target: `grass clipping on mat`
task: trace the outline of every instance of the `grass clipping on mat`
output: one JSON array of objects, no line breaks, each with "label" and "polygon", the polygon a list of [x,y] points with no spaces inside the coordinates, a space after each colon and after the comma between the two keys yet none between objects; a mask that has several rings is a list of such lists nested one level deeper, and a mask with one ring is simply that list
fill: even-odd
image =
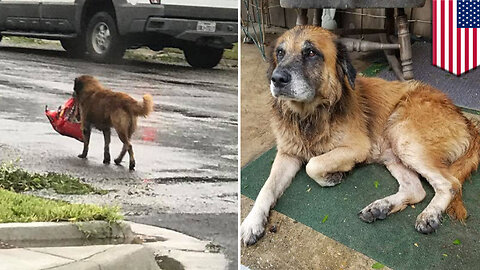
[{"label": "grass clipping on mat", "polygon": [[53,189],[56,193],[63,194],[86,194],[90,193],[105,194],[106,191],[95,188],[87,184],[81,182],[79,178],[74,177],[64,174],[53,173],[51,172],[42,174],[40,173],[30,173],[16,166],[14,162],[9,162],[0,164],[0,188],[17,192],[33,191],[43,189]]},{"label": "grass clipping on mat", "polygon": [[123,219],[120,213],[118,207],[99,206],[83,204],[71,204],[66,202],[46,199],[24,194],[20,194],[10,191],[0,189],[0,223],[17,222],[47,222],[70,221],[81,221],[102,220],[110,222],[114,222]]}]

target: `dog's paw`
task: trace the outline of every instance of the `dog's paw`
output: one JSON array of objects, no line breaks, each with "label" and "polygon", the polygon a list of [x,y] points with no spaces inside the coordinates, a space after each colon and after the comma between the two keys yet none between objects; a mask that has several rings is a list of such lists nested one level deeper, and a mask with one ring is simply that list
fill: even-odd
[{"label": "dog's paw", "polygon": [[259,239],[263,237],[265,233],[265,229],[264,226],[266,222],[266,219],[264,222],[264,218],[260,216],[256,216],[251,213],[245,219],[241,225],[241,241],[247,246],[255,244]]},{"label": "dog's paw", "polygon": [[129,164],[129,169],[130,171],[134,171],[135,169],[135,165],[136,165],[135,161],[131,161]]},{"label": "dog's paw", "polygon": [[341,172],[337,172],[335,173],[330,173],[325,176],[326,177],[320,178],[318,177],[314,178],[312,177],[320,186],[325,187],[329,187],[337,185],[342,182],[343,179],[345,175],[345,173]]},{"label": "dog's paw", "polygon": [[78,157],[84,159],[88,156],[87,155],[82,153],[83,154],[79,154]]},{"label": "dog's paw", "polygon": [[111,158],[110,154],[109,153],[105,153],[104,156],[103,164],[110,164]]},{"label": "dog's paw", "polygon": [[117,165],[121,165],[122,160],[120,159],[114,159],[114,163]]},{"label": "dog's paw", "polygon": [[367,206],[357,214],[362,221],[369,223],[370,223],[378,219],[385,219],[390,211],[392,210],[393,206],[388,200],[382,199],[374,202]]},{"label": "dog's paw", "polygon": [[437,230],[439,227],[443,219],[442,212],[438,210],[425,210],[416,218],[415,228],[418,232],[426,234],[431,233]]},{"label": "dog's paw", "polygon": [[344,172],[338,172],[334,173],[331,173],[326,175],[326,177],[325,177],[327,182],[332,184],[332,186],[341,183],[344,178],[345,174]]}]

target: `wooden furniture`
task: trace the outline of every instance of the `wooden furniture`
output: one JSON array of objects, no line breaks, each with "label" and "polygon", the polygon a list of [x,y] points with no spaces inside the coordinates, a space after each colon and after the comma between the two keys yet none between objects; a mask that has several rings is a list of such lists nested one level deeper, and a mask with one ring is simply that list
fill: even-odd
[{"label": "wooden furniture", "polygon": [[[313,25],[321,25],[321,10],[324,8],[349,9],[360,8],[385,8],[385,27],[382,29],[341,29],[333,31],[342,36],[350,35],[369,34],[380,33],[380,42],[375,42],[365,41],[361,39],[343,38],[341,40],[350,51],[359,51],[384,50],[386,56],[389,63],[399,80],[409,80],[413,78],[412,61],[412,53],[407,16],[405,15],[404,8],[408,8],[421,7],[425,4],[425,0],[391,0],[387,1],[377,0],[280,0],[280,6],[284,8],[293,8],[297,9],[297,25],[303,25],[308,23],[307,12],[308,9],[315,9],[313,20]],[[396,50],[399,50],[399,57],[396,56]]]}]

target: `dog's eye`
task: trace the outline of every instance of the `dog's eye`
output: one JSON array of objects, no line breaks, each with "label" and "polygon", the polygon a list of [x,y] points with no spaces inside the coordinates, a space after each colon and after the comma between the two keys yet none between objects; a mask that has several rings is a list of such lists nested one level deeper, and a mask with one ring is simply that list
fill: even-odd
[{"label": "dog's eye", "polygon": [[284,54],[284,50],[280,49],[278,50],[277,51],[277,59],[279,59],[283,58]]},{"label": "dog's eye", "polygon": [[312,50],[308,50],[307,55],[308,57],[312,57],[316,56],[316,52]]}]

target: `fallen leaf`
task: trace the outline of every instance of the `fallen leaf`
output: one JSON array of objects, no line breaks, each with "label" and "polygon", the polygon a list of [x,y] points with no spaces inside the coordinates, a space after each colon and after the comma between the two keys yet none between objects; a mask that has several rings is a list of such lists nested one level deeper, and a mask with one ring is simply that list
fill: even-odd
[{"label": "fallen leaf", "polygon": [[417,247],[418,247],[420,246],[416,243],[413,244]]},{"label": "fallen leaf", "polygon": [[449,256],[448,255],[444,253],[445,254],[441,254],[445,257]]},{"label": "fallen leaf", "polygon": [[412,204],[411,206],[414,210],[415,209],[415,205]]},{"label": "fallen leaf", "polygon": [[328,217],[328,215],[325,215],[324,219],[323,217],[322,223],[325,223],[327,221]]},{"label": "fallen leaf", "polygon": [[374,185],[376,189],[377,187],[378,189],[379,183],[378,181],[374,181]]},{"label": "fallen leaf", "polygon": [[457,239],[453,241],[453,244],[456,245],[460,245],[461,243],[462,242],[458,239]]},{"label": "fallen leaf", "polygon": [[384,265],[378,262],[377,262],[373,264],[372,267],[374,269],[380,269],[384,268]]},{"label": "fallen leaf", "polygon": [[307,189],[307,192],[310,192],[311,191],[311,187]]}]

